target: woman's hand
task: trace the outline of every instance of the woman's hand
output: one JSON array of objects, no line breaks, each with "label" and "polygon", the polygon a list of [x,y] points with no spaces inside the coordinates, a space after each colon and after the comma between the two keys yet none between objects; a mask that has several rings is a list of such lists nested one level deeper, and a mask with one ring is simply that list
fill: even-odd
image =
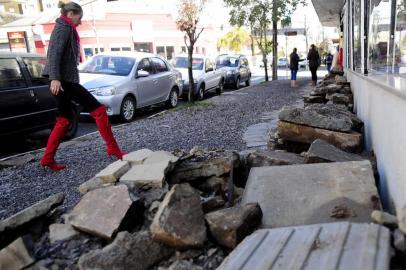
[{"label": "woman's hand", "polygon": [[50,90],[52,94],[56,96],[57,95],[58,95],[60,91],[64,91],[64,90],[61,85],[61,82],[58,80],[52,80],[50,86]]}]

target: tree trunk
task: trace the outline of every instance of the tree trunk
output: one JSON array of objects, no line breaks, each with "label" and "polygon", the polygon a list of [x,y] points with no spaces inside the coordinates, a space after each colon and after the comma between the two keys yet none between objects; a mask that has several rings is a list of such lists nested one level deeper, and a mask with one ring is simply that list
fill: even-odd
[{"label": "tree trunk", "polygon": [[266,25],[267,25],[266,23],[263,30],[264,32],[264,48],[263,55],[264,59],[265,73],[265,81],[269,81],[268,68],[268,64],[267,66],[268,61],[267,56],[268,51],[267,34],[267,29]]},{"label": "tree trunk", "polygon": [[278,79],[277,70],[277,62],[278,54],[277,47],[278,49],[277,34],[278,34],[277,23],[276,19],[273,19],[272,23],[273,25],[273,47],[272,51],[273,53],[273,57],[272,76],[272,80],[276,80]]},{"label": "tree trunk", "polygon": [[251,54],[254,58],[255,54],[255,48],[254,39],[252,35],[250,35],[251,43]]},{"label": "tree trunk", "polygon": [[194,82],[192,66],[193,58],[193,51],[194,47],[192,42],[189,47],[188,45],[188,70],[189,84],[189,88],[188,99],[189,103],[193,103],[194,101],[195,86]]}]

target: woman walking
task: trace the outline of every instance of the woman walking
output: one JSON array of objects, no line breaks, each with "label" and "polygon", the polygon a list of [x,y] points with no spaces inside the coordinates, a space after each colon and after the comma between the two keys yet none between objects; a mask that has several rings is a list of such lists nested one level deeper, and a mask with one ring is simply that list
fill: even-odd
[{"label": "woman walking", "polygon": [[317,70],[320,64],[320,57],[318,52],[314,44],[312,44],[308,54],[308,56],[307,58],[309,62],[309,66],[312,76],[312,85],[314,85],[315,86],[317,82]]},{"label": "woman walking", "polygon": [[290,61],[291,79],[291,86],[292,88],[296,88],[297,87],[296,82],[297,74],[299,67],[299,62],[302,61],[299,57],[297,53],[297,48],[294,48],[292,53],[290,55]]},{"label": "woman walking", "polygon": [[124,154],[120,149],[113,135],[105,107],[98,102],[84,87],[79,84],[79,74],[77,66],[81,60],[80,51],[80,39],[76,27],[81,24],[83,13],[82,7],[78,4],[73,2],[66,3],[60,2],[61,15],[56,21],[55,27],[51,35],[47,57],[47,63],[44,69],[43,75],[49,78],[50,84],[50,90],[56,99],[58,114],[55,125],[48,140],[45,152],[40,162],[41,165],[44,169],[48,167],[51,171],[58,171],[64,169],[65,165],[57,163],[54,158],[58,147],[70,124],[73,114],[73,101],[81,105],[95,120],[99,131],[107,146],[107,154],[121,159]]}]

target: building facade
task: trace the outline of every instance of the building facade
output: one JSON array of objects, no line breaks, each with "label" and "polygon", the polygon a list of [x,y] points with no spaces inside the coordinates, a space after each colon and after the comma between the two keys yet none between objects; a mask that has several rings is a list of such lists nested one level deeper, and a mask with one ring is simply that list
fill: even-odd
[{"label": "building facade", "polygon": [[380,178],[378,185],[385,208],[396,212],[406,220],[406,99],[406,0],[348,0],[344,1],[328,0],[313,0],[313,4],[322,23],[327,26],[337,26],[341,31],[341,41],[344,51],[344,59],[345,73],[351,84],[354,94],[355,110],[357,114],[365,123],[365,145],[368,150],[373,150],[376,156]]}]

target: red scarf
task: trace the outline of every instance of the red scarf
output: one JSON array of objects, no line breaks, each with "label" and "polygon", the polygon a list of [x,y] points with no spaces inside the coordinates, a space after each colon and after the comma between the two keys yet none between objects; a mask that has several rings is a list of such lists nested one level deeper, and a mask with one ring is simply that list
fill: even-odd
[{"label": "red scarf", "polygon": [[73,29],[77,44],[79,51],[79,61],[82,62],[82,56],[80,52],[80,38],[76,28],[77,28],[77,24],[76,26],[71,19],[66,16],[62,15],[61,14],[60,19],[61,19],[70,25]]}]

